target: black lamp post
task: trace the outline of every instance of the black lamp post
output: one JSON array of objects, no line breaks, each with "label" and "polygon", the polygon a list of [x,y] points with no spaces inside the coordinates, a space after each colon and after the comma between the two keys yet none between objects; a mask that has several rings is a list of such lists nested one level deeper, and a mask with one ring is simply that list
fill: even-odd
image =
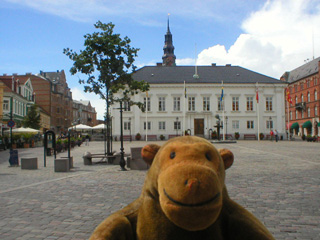
[{"label": "black lamp post", "polygon": [[271,124],[272,118],[270,115],[269,119],[269,123],[270,135],[270,140],[272,141],[271,127]]},{"label": "black lamp post", "polygon": [[122,101],[120,101],[120,108],[116,108],[114,109],[119,109],[120,111],[120,140],[121,144],[120,149],[120,155],[121,153],[120,161],[119,165],[120,165],[122,171],[126,171],[127,169],[125,167],[126,163],[124,159],[124,155],[123,138],[123,115],[122,117],[123,110],[122,105]]},{"label": "black lamp post", "polygon": [[129,126],[130,136],[130,142],[132,142],[131,128],[131,118],[129,117],[128,121],[129,119],[129,125],[128,128]]},{"label": "black lamp post", "polygon": [[[225,116],[226,124],[226,135],[227,137],[227,128],[228,118],[229,117]],[[228,138],[226,138],[226,139],[227,139]]]},{"label": "black lamp post", "polygon": [[177,116],[176,118],[176,136],[178,136],[178,122],[179,118]]}]

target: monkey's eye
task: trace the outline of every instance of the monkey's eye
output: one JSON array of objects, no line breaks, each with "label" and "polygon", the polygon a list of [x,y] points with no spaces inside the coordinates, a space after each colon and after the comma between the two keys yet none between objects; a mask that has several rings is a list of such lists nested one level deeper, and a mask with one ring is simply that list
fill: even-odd
[{"label": "monkey's eye", "polygon": [[210,153],[206,153],[205,156],[207,160],[211,161],[211,157]]},{"label": "monkey's eye", "polygon": [[175,158],[176,154],[175,152],[171,152],[170,155],[171,160],[172,159]]}]

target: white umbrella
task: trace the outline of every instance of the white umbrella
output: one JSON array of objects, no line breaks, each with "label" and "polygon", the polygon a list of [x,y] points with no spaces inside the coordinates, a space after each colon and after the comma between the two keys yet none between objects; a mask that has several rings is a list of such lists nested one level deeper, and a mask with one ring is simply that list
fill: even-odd
[{"label": "white umbrella", "polygon": [[97,125],[91,128],[94,130],[101,129],[105,129],[106,127],[106,125],[104,124],[101,124]]},{"label": "white umbrella", "polygon": [[79,124],[72,127],[67,128],[69,129],[82,130],[90,130],[93,128],[87,125],[81,124]]},{"label": "white umbrella", "polygon": [[[14,128],[12,129],[12,133],[35,133],[35,134],[40,132],[41,131],[34,129],[30,128],[26,128],[22,127],[20,128]],[[11,131],[9,130],[4,131],[7,133],[8,133]]]}]

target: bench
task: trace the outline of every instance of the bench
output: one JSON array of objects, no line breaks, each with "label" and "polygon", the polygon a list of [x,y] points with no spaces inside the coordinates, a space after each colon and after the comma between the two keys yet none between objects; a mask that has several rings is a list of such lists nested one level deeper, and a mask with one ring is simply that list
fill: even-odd
[{"label": "bench", "polygon": [[244,140],[257,140],[257,138],[255,134],[244,134]]},{"label": "bench", "polygon": [[[147,138],[148,141],[157,141],[157,135],[148,135]],[[146,140],[146,135],[144,139]]]},{"label": "bench", "polygon": [[168,138],[169,139],[176,137],[177,137],[181,136],[179,135],[173,134],[175,135],[169,135]]},{"label": "bench", "polygon": [[[84,164],[85,165],[91,165],[93,164],[92,159],[95,158],[100,158],[101,160],[95,163],[113,163],[114,159],[115,159],[115,155],[106,155],[102,153],[100,154],[92,154],[89,152],[85,152],[83,156]],[[105,159],[104,161],[102,160]]]},{"label": "bench", "polygon": [[[133,139],[131,135],[123,135],[123,141],[130,141],[131,140],[132,142],[132,138]],[[120,135],[120,139],[121,141],[121,137]]]}]

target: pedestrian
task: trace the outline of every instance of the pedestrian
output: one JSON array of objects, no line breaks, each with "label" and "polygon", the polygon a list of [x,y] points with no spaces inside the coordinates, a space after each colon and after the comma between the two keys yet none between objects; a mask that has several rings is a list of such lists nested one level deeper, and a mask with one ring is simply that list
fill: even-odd
[{"label": "pedestrian", "polygon": [[272,129],[270,132],[270,140],[273,141],[273,137],[274,133]]},{"label": "pedestrian", "polygon": [[274,134],[276,142],[278,142],[278,133],[276,129],[274,130]]},{"label": "pedestrian", "polygon": [[84,145],[89,146],[89,135],[86,135],[85,142],[87,143]]}]

